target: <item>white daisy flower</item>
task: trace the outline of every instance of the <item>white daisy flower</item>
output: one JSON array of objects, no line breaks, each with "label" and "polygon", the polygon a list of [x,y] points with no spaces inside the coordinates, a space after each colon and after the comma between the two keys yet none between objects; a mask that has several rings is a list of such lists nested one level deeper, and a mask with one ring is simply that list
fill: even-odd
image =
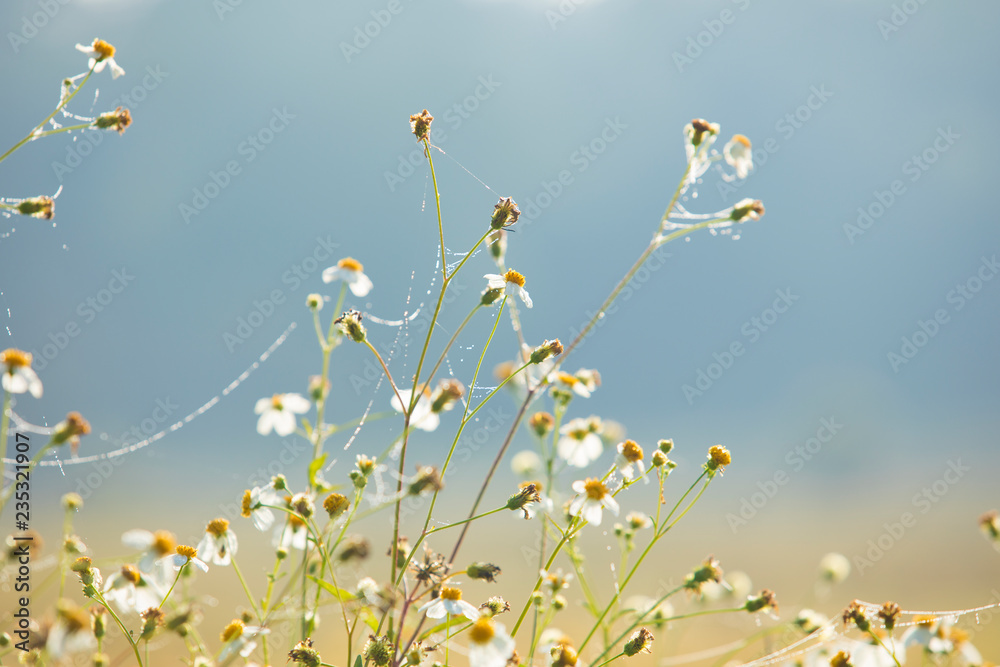
[{"label": "white daisy flower", "polygon": [[487,274],[483,276],[488,280],[488,289],[503,289],[506,296],[516,295],[520,298],[527,308],[532,308],[532,302],[528,293],[524,288],[525,279],[523,275],[512,269],[502,275],[494,274]]},{"label": "white daisy flower", "polygon": [[308,530],[306,526],[300,518],[294,515],[288,514],[287,521],[277,526],[275,530],[272,542],[275,547],[286,550],[292,549],[305,550],[308,544]]},{"label": "white daisy flower", "polygon": [[165,593],[151,579],[144,577],[135,566],[126,564],[119,571],[109,576],[104,587],[104,599],[114,602],[120,611],[124,613],[131,611],[138,613],[150,608],[159,606]]},{"label": "white daisy flower", "polygon": [[968,641],[969,637],[967,633],[962,630],[953,627],[955,619],[951,617],[937,618],[915,617],[916,624],[905,631],[900,639],[905,648],[915,645],[923,647],[925,654],[932,656],[952,656],[957,657],[957,664],[963,667],[971,665],[981,665],[982,657],[978,650]]},{"label": "white daisy flower", "polygon": [[462,590],[456,587],[442,586],[439,597],[424,604],[418,611],[425,612],[427,617],[435,619],[444,617],[448,615],[463,615],[474,621],[480,619],[480,614],[476,607],[462,599]]},{"label": "white daisy flower", "polygon": [[258,487],[245,491],[242,501],[241,515],[245,518],[251,518],[255,528],[261,531],[267,531],[274,523],[274,515],[270,508],[261,505],[276,505],[281,502],[281,497],[274,488],[273,482],[263,487]]},{"label": "white daisy flower", "polygon": [[571,515],[580,517],[592,525],[599,525],[602,518],[602,512],[605,507],[615,515],[619,515],[619,506],[603,482],[595,478],[575,481],[571,487],[579,494],[571,503],[570,508]]},{"label": "white daisy flower", "polygon": [[0,384],[5,391],[12,393],[22,393],[27,392],[36,398],[41,398],[43,393],[43,386],[37,375],[31,368],[32,354],[13,348],[9,348],[0,353],[0,365],[7,367],[2,372],[2,378]]},{"label": "white daisy flower", "polygon": [[218,518],[213,520],[207,525],[205,534],[198,546],[196,551],[207,555],[207,561],[220,566],[226,566],[230,564],[232,555],[236,553],[238,545],[235,533],[229,530],[229,520]]},{"label": "white daisy flower", "polygon": [[175,554],[163,558],[159,561],[167,564],[175,571],[179,570],[189,563],[200,569],[204,572],[208,572],[208,565],[202,560],[197,557],[198,550],[186,545],[177,545]]},{"label": "white daisy flower", "polygon": [[618,454],[616,458],[615,465],[624,478],[629,482],[644,474],[645,468],[643,458],[644,454],[642,449],[638,444],[631,440],[627,440],[618,444],[617,448]]},{"label": "white daisy flower", "polygon": [[553,571],[549,572],[543,569],[539,572],[543,580],[542,587],[552,595],[558,594],[564,589],[568,588],[574,576],[572,573],[564,573],[563,568],[558,568]]},{"label": "white daisy flower", "polygon": [[[440,419],[437,413],[433,413],[433,404],[430,392],[425,387],[418,398],[410,417],[410,426],[428,432],[434,431],[440,425]],[[409,406],[413,391],[408,389],[399,391],[399,396]],[[403,413],[404,407],[394,394],[390,402],[393,409]]]},{"label": "white daisy flower", "polygon": [[101,72],[105,66],[110,64],[113,80],[125,74],[125,71],[114,61],[115,47],[101,39],[95,39],[92,44],[88,46],[77,44],[76,49],[86,54],[90,59],[88,63],[88,67],[93,69],[94,73]]},{"label": "white daisy flower", "polygon": [[699,147],[706,143],[705,154],[714,142],[720,130],[720,126],[716,123],[710,123],[702,119],[695,119],[684,127],[685,143],[685,150],[689,163],[695,155]]},{"label": "white daisy flower", "polygon": [[523,450],[514,455],[511,461],[511,467],[514,473],[523,478],[528,478],[536,476],[542,469],[542,461],[539,455],[535,452],[531,450]]},{"label": "white daisy flower", "polygon": [[255,414],[260,415],[257,426],[258,434],[267,435],[273,430],[278,436],[287,436],[295,431],[296,423],[296,414],[305,414],[310,408],[310,402],[296,392],[286,394],[276,394],[269,398],[259,399],[255,405]]},{"label": "white daisy flower", "polygon": [[125,532],[121,537],[123,545],[143,552],[137,565],[140,572],[152,575],[156,582],[161,584],[172,579],[170,563],[164,561],[164,557],[175,553],[176,545],[176,538],[171,532],[163,530],[152,532],[141,529],[134,529]]},{"label": "white daisy flower", "polygon": [[57,619],[48,632],[45,645],[46,651],[53,660],[58,660],[65,656],[86,651],[91,651],[98,645],[91,629],[91,623],[90,616],[87,611],[71,604],[66,604],[57,609]]},{"label": "white daisy flower", "polygon": [[257,626],[245,625],[240,619],[234,619],[224,630],[221,637],[224,644],[217,661],[224,664],[230,657],[234,657],[237,653],[242,657],[247,658],[257,646],[256,638],[260,635],[269,633],[268,629]]},{"label": "white daisy flower", "polygon": [[514,652],[516,642],[507,634],[503,625],[485,617],[480,617],[469,630],[469,657],[470,667],[504,667]]},{"label": "white daisy flower", "polygon": [[363,272],[363,265],[352,258],[348,257],[338,261],[337,265],[323,270],[322,280],[326,283],[342,280],[347,284],[354,296],[363,297],[367,295],[373,287],[373,283]]},{"label": "white daisy flower", "polygon": [[580,468],[585,467],[600,456],[603,450],[603,442],[593,427],[595,423],[591,420],[578,418],[572,420],[560,428],[561,437],[557,444],[557,452],[569,465]]},{"label": "white daisy flower", "polygon": [[750,140],[742,134],[736,134],[732,138],[725,146],[723,150],[724,157],[726,162],[735,169],[738,178],[744,179],[753,168],[751,144]]}]

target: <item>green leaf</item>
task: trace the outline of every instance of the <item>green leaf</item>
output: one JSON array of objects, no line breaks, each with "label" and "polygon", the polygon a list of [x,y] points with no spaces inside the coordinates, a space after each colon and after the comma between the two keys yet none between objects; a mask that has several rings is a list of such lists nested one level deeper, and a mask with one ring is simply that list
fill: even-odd
[{"label": "green leaf", "polygon": [[325,453],[313,460],[308,467],[308,478],[311,486],[316,487],[316,477],[317,473],[324,464],[328,455]]},{"label": "green leaf", "polygon": [[339,588],[328,582],[311,575],[307,575],[307,577],[319,586],[328,592],[341,602],[355,599],[355,595],[349,591]]}]

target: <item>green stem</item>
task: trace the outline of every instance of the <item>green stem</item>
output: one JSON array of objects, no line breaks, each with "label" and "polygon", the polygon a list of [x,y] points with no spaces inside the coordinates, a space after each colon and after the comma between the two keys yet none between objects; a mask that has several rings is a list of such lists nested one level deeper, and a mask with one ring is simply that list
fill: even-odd
[{"label": "green stem", "polygon": [[[676,520],[657,532],[646,547],[618,588],[611,601],[589,632],[585,639],[580,645],[578,650],[582,651],[600,626],[610,610],[616,605],[626,587],[638,570],[645,558],[651,551],[656,542],[666,534],[687,512],[693,505],[704,491],[704,487]],[[680,498],[664,521],[666,523],[691,491],[707,473],[703,472]],[[706,481],[706,487],[711,478]]]},{"label": "green stem", "polygon": [[375,355],[388,379],[397,399],[401,406],[404,404],[396,384],[384,361],[381,356],[371,343],[366,338],[363,342],[371,351]]},{"label": "green stem", "polygon": [[66,106],[87,82],[95,69],[92,67],[83,80],[66,98],[62,100],[53,112],[34,128],[28,135],[2,155],[0,155],[0,164],[8,157],[26,143],[34,138],[39,129],[43,127],[62,109]]},{"label": "green stem", "polygon": [[603,662],[598,665],[595,666],[597,667],[604,667],[604,666],[625,655],[624,651],[617,655]]},{"label": "green stem", "polygon": [[[436,204],[441,260],[442,280],[447,281],[447,273],[446,254],[443,233],[443,225],[439,191],[433,161],[431,154],[429,138],[426,136],[422,139],[425,147],[425,154],[428,160],[432,178]],[[442,285],[442,295],[446,285]]]},{"label": "green stem", "polygon": [[256,603],[244,578],[237,564],[234,556],[230,554],[230,559],[234,570],[247,597],[255,614],[260,621],[264,618]]},{"label": "green stem", "polygon": [[[0,480],[5,478],[6,457],[10,411],[11,407],[11,393],[4,389],[4,397],[2,409],[2,415],[0,415]],[[0,505],[1,510],[3,505]]]}]

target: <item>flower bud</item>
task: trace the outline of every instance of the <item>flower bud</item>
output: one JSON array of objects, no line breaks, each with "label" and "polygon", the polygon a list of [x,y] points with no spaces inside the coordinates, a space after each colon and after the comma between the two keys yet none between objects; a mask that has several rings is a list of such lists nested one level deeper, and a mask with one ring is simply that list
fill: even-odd
[{"label": "flower bud", "polygon": [[546,340],[531,353],[530,358],[531,363],[538,364],[550,357],[561,355],[563,351],[563,347],[558,338],[553,340]]}]

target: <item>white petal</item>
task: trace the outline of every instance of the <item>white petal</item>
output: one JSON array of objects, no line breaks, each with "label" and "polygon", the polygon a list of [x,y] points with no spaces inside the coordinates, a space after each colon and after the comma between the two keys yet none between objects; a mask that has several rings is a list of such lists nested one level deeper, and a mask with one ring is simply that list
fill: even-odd
[{"label": "white petal", "polygon": [[273,415],[272,422],[275,433],[280,436],[286,436],[291,434],[295,431],[296,421],[294,414],[287,412],[280,412],[276,411],[271,413]]},{"label": "white petal", "polygon": [[155,543],[155,535],[149,531],[142,529],[133,529],[123,533],[121,540],[123,545],[134,549],[144,551],[148,549]]},{"label": "white petal", "polygon": [[605,507],[616,516],[619,514],[620,508],[617,502],[610,494],[606,494],[600,502]]},{"label": "white petal", "polygon": [[295,393],[289,393],[283,395],[281,400],[283,409],[295,413],[302,414],[308,412],[311,407],[310,401],[299,394]]},{"label": "white petal", "polygon": [[323,271],[322,278],[323,282],[330,283],[340,279],[342,270],[337,266],[329,267]]},{"label": "white petal", "polygon": [[125,74],[125,70],[116,63],[113,58],[107,60],[111,66],[112,72],[112,78],[115,79]]},{"label": "white petal", "polygon": [[253,511],[252,510],[251,517],[254,527],[261,531],[266,531],[274,524],[274,516],[270,509],[265,508],[261,508]]},{"label": "white petal", "polygon": [[372,281],[362,272],[355,272],[353,277],[349,281],[349,286],[352,293],[357,297],[364,297],[370,292],[373,287]]},{"label": "white petal", "polygon": [[570,514],[574,516],[580,516],[582,510],[587,499],[586,495],[581,495],[574,498],[570,505]]},{"label": "white petal", "polygon": [[[399,412],[403,412],[403,406],[394,393],[390,401],[390,404],[393,409]],[[399,395],[406,404],[408,405],[411,399],[412,394],[412,390],[405,389],[399,391]]]},{"label": "white petal", "polygon": [[272,403],[272,398],[260,398],[255,404],[255,409],[254,407],[255,414],[262,414],[271,407]]},{"label": "white petal", "polygon": [[522,300],[527,308],[532,308],[532,301],[527,291],[522,287],[518,288],[519,295]]},{"label": "white petal", "polygon": [[581,480],[573,481],[572,489],[578,493],[584,493],[586,489],[585,481]]},{"label": "white petal", "polygon": [[592,525],[600,525],[602,517],[602,502],[592,501],[588,498],[588,502],[584,503],[582,511],[582,518]]},{"label": "white petal", "polygon": [[273,430],[275,421],[279,414],[278,412],[269,410],[261,415],[258,421],[257,430],[260,435],[268,435]]}]

